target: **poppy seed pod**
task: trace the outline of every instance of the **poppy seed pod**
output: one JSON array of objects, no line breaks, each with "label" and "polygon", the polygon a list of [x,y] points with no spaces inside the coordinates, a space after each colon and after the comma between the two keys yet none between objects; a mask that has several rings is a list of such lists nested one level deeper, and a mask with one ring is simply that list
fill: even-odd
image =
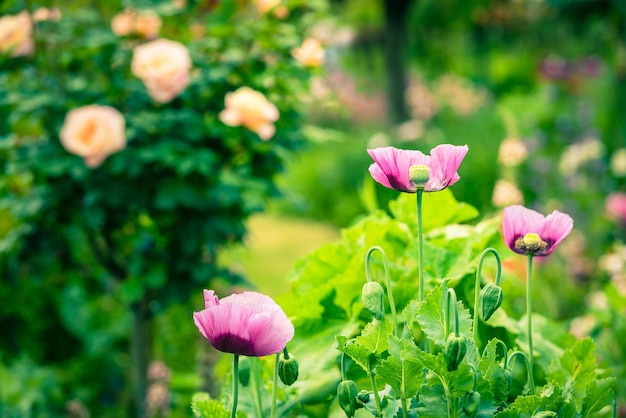
[{"label": "poppy seed pod", "polygon": [[297,360],[294,356],[290,354],[288,359],[282,358],[279,360],[278,371],[278,375],[280,379],[285,385],[290,386],[297,381],[299,374],[299,364]]},{"label": "poppy seed pod", "polygon": [[357,388],[355,384],[352,380],[346,380],[339,383],[337,390],[337,396],[339,404],[342,409],[346,414],[348,418],[354,417],[357,408],[356,401],[358,392]]},{"label": "poppy seed pod", "polygon": [[448,337],[444,352],[447,363],[447,371],[453,371],[457,370],[459,366],[466,354],[467,350],[467,341],[466,337],[461,335],[459,336],[452,334]]},{"label": "poppy seed pod", "polygon": [[481,304],[481,315],[484,321],[488,321],[501,305],[503,300],[503,293],[502,289],[498,286],[492,283],[488,283],[480,292]]},{"label": "poppy seed pod", "polygon": [[376,319],[380,320],[384,318],[385,313],[384,306],[384,290],[382,286],[377,282],[373,281],[365,283],[362,289],[362,300],[364,307],[370,311]]}]

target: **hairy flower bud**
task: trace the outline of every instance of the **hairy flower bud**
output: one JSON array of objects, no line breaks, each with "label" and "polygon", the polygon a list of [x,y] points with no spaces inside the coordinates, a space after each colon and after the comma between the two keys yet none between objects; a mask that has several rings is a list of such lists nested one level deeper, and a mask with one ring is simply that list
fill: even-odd
[{"label": "hairy flower bud", "polygon": [[380,320],[383,319],[385,313],[384,306],[384,290],[382,286],[377,282],[373,281],[365,283],[362,289],[362,300],[364,307],[370,311],[376,319]]},{"label": "hairy flower bud", "polygon": [[290,354],[288,360],[282,357],[279,361],[278,370],[278,375],[280,379],[285,385],[289,386],[293,384],[298,379],[299,373],[299,364],[297,360],[294,356]]},{"label": "hairy flower bud", "polygon": [[457,370],[459,366],[466,354],[467,350],[467,338],[461,335],[459,336],[452,334],[448,337],[444,353],[446,358],[448,371],[453,371]]},{"label": "hairy flower bud", "polygon": [[462,400],[462,407],[464,412],[470,417],[475,417],[478,410],[479,405],[481,401],[481,396],[479,392],[475,391],[470,391],[465,394]]},{"label": "hairy flower bud", "polygon": [[502,289],[498,286],[492,283],[488,283],[480,292],[481,304],[481,315],[484,321],[488,321],[501,305],[503,300],[503,293]]},{"label": "hairy flower bud", "polygon": [[355,384],[352,380],[346,380],[339,383],[337,390],[337,396],[339,404],[342,409],[346,414],[347,417],[354,417],[357,407],[356,399],[358,392],[357,388]]}]

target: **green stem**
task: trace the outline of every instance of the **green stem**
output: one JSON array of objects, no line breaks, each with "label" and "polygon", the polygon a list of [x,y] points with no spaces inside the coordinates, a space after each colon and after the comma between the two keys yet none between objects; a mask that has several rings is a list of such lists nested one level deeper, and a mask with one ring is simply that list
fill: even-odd
[{"label": "green stem", "polygon": [[526,299],[527,321],[528,344],[529,354],[529,372],[530,378],[531,386],[534,394],[534,375],[533,371],[534,363],[533,336],[532,338],[532,265],[533,255],[529,253],[528,257]]},{"label": "green stem", "polygon": [[278,377],[278,373],[280,357],[280,352],[276,354],[274,369],[272,395],[271,414],[271,418],[276,418],[276,407],[277,395]]},{"label": "green stem", "polygon": [[375,400],[377,412],[377,417],[382,417],[382,410],[381,401],[378,392],[374,374],[371,371],[367,373],[370,380]]},{"label": "green stem", "polygon": [[418,255],[419,277],[419,302],[422,302],[425,298],[425,288],[424,267],[423,244],[423,236],[422,213],[422,202],[423,190],[419,189],[417,191],[417,216],[418,238]]},{"label": "green stem", "polygon": [[532,371],[531,364],[528,356],[524,353],[520,351],[515,351],[508,357],[508,361],[509,365],[513,364],[513,360],[520,356],[522,359],[523,357],[527,372],[527,381],[530,391],[531,395],[535,393],[535,389]]},{"label": "green stem", "polygon": [[381,255],[383,263],[385,276],[385,281],[387,289],[387,294],[393,323],[394,327],[394,333],[396,337],[400,338],[396,309],[391,285],[390,273],[388,264],[388,260],[386,254],[382,248],[378,246],[372,246],[368,251],[366,255],[365,267],[366,269],[366,278],[368,282],[372,281],[371,277],[370,268],[370,260],[371,256],[374,251],[379,251]]},{"label": "green stem", "polygon": [[254,405],[256,411],[257,417],[263,417],[263,410],[260,390],[259,373],[259,358],[250,358],[251,362],[251,387],[253,394]]},{"label": "green stem", "polygon": [[238,391],[239,369],[239,355],[234,353],[233,368],[233,376],[232,397],[231,418],[236,418],[236,414],[238,399]]},{"label": "green stem", "polygon": [[478,347],[478,325],[480,305],[480,294],[482,278],[482,266],[485,258],[489,253],[493,254],[496,260],[497,266],[495,285],[500,286],[502,266],[500,255],[494,248],[487,248],[481,253],[476,273],[475,288],[475,296],[473,317],[473,336],[475,345]]},{"label": "green stem", "polygon": [[450,310],[453,313],[455,321],[455,326],[454,330],[456,338],[460,336],[459,319],[457,301],[456,294],[454,290],[448,288],[446,292],[446,297],[445,301],[443,315],[444,313],[444,338],[447,338],[449,333],[450,327]]},{"label": "green stem", "polygon": [[[497,346],[501,347],[503,352],[503,358],[504,362],[503,367],[506,368],[508,363],[508,349],[506,345],[503,341],[499,340],[496,340],[496,342]],[[483,351],[483,355],[484,357],[484,353]]]},{"label": "green stem", "polygon": [[403,418],[408,418],[407,412],[407,405],[406,396],[403,392],[402,395],[401,400],[402,414]]},{"label": "green stem", "polygon": [[345,371],[345,367],[344,363],[345,359],[345,353],[343,352],[342,351],[340,359],[340,363],[341,377],[342,381],[346,381],[347,379],[347,377]]}]

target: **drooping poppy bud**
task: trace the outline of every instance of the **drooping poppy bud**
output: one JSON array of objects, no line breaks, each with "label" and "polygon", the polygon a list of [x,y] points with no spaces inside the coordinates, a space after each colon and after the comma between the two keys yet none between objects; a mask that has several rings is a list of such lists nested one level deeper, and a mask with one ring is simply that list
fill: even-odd
[{"label": "drooping poppy bud", "polygon": [[458,367],[465,356],[467,351],[467,338],[462,335],[458,336],[451,334],[448,338],[444,352],[447,363],[447,371],[454,371],[458,369]]},{"label": "drooping poppy bud", "polygon": [[285,385],[290,386],[297,381],[299,374],[299,364],[297,360],[294,356],[290,354],[288,359],[282,357],[279,361],[278,370],[278,375],[280,379]]},{"label": "drooping poppy bud", "polygon": [[357,403],[356,401],[358,392],[357,388],[355,384],[352,380],[344,380],[339,383],[337,390],[337,396],[339,404],[342,409],[348,418],[354,417],[357,407]]},{"label": "drooping poppy bud", "polygon": [[382,320],[385,314],[384,307],[384,290],[382,286],[377,282],[374,281],[365,283],[362,289],[362,300],[364,307],[370,311],[377,320]]},{"label": "drooping poppy bud", "polygon": [[503,293],[502,289],[498,286],[492,283],[488,283],[480,292],[481,304],[481,315],[484,321],[488,321],[490,318],[501,305],[503,300]]},{"label": "drooping poppy bud", "polygon": [[481,396],[479,392],[475,391],[470,391],[465,394],[462,400],[462,407],[464,412],[470,417],[475,417],[481,400]]}]

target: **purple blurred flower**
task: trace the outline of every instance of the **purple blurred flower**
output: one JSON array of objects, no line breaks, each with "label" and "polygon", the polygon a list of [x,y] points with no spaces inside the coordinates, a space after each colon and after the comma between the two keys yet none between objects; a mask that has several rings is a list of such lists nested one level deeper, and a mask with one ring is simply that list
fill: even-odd
[{"label": "purple blurred flower", "polygon": [[605,204],[605,208],[607,213],[611,218],[619,221],[626,225],[626,193],[611,193],[607,198]]},{"label": "purple blurred flower", "polygon": [[217,350],[228,353],[259,357],[277,353],[283,350],[294,334],[294,327],[281,308],[268,296],[254,292],[246,292],[231,295],[219,300],[212,290],[204,290],[205,309],[199,312],[194,312],[194,322],[202,334]]},{"label": "purple blurred flower", "polygon": [[556,80],[564,78],[570,75],[571,70],[570,66],[566,60],[556,55],[552,55],[547,57],[539,64],[538,69],[540,74],[547,79],[552,80]]},{"label": "purple blurred flower", "polygon": [[368,149],[369,154],[375,162],[369,166],[370,173],[374,179],[383,186],[403,192],[413,193],[417,192],[417,187],[411,180],[409,176],[409,169],[413,166],[428,166],[430,176],[424,185],[424,191],[429,192],[440,191],[457,182],[460,178],[457,171],[464,157],[468,151],[467,145],[461,146],[455,146],[448,144],[442,144],[432,149],[430,156],[416,150],[403,150],[392,147],[387,147]]},{"label": "purple blurred flower", "polygon": [[551,254],[556,247],[570,232],[573,226],[573,220],[569,215],[556,211],[554,211],[546,217],[535,211],[519,205],[515,205],[504,208],[503,230],[504,240],[507,246],[516,253],[527,255],[544,256]]}]

